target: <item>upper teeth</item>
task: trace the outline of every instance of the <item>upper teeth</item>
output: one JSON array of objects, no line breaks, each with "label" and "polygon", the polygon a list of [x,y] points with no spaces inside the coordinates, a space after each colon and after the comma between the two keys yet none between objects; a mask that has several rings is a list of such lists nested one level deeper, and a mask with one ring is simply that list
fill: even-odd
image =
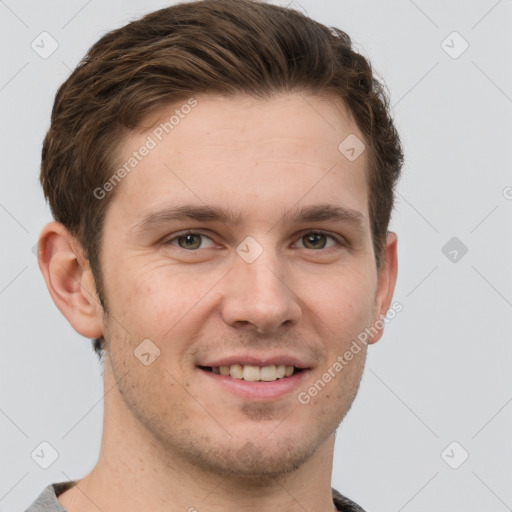
[{"label": "upper teeth", "polygon": [[271,365],[262,367],[249,365],[232,364],[234,365],[228,366],[212,367],[212,372],[226,376],[230,376],[237,379],[243,379],[247,381],[271,381],[292,375],[294,371],[294,366],[284,365]]}]

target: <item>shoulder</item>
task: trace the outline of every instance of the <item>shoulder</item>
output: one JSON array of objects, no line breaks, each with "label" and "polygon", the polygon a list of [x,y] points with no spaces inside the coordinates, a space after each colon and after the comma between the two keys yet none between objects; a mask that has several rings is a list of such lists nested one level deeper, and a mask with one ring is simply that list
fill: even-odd
[{"label": "shoulder", "polygon": [[69,481],[65,482],[53,483],[44,488],[36,499],[24,512],[66,512],[58,500],[57,496],[72,487],[77,482],[73,481]]},{"label": "shoulder", "polygon": [[358,505],[354,502],[340,494],[336,489],[332,489],[333,501],[338,511],[343,512],[365,512],[363,508]]}]

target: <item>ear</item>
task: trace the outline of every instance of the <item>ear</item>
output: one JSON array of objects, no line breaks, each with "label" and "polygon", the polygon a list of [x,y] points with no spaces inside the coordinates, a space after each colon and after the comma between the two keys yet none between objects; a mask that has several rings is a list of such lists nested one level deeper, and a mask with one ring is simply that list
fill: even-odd
[{"label": "ear", "polygon": [[81,335],[91,339],[101,337],[103,333],[103,327],[102,323],[103,311],[97,295],[93,277],[88,262],[83,255],[83,249],[76,239],[61,223],[51,222],[44,227],[40,235],[38,245],[38,263],[53,301],[75,330]]},{"label": "ear", "polygon": [[[372,329],[368,340],[368,344],[372,344],[378,341],[382,337],[384,325],[383,319],[386,315],[390,307],[396,284],[398,266],[397,255],[397,235],[392,232],[388,232],[385,246],[383,250],[381,267],[378,273],[378,278],[377,289],[375,297],[373,325],[374,329]],[[374,334],[375,329],[379,332]]]}]

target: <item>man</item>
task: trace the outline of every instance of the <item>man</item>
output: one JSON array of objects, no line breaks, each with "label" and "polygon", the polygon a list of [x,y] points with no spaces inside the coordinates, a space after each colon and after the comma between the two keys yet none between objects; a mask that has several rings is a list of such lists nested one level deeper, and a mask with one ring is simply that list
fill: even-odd
[{"label": "man", "polygon": [[41,230],[38,261],[53,301],[78,333],[95,341],[95,350],[104,360],[105,409],[101,451],[96,467],[81,480],[49,485],[28,510],[81,512],[184,511],[362,511],[361,507],[330,488],[335,432],[355,398],[364,366],[367,346],[381,338],[383,320],[390,307],[397,274],[397,236],[387,230],[393,203],[393,192],[403,161],[400,140],[389,115],[387,99],[365,58],[352,50],[350,38],[338,29],[328,29],[294,10],[249,0],[208,0],[175,5],[150,14],[100,38],[57,93],[50,128],[43,144],[41,181],[55,219]]}]

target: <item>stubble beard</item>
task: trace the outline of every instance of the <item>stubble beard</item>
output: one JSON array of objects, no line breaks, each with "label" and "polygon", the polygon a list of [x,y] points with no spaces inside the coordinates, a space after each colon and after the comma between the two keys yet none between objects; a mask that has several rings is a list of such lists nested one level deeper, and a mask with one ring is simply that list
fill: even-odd
[{"label": "stubble beard", "polygon": [[[287,429],[292,432],[294,415],[293,410],[271,432],[252,439],[241,436],[237,438],[229,434],[229,425],[224,428],[212,422],[214,436],[210,435],[204,424],[195,426],[181,422],[177,417],[188,419],[184,411],[172,418],[170,410],[159,415],[153,410],[148,410],[144,402],[144,385],[129,379],[130,365],[125,358],[133,357],[134,341],[126,334],[112,341],[112,333],[108,320],[105,331],[105,339],[108,350],[105,362],[126,408],[142,427],[154,450],[155,456],[159,458],[164,466],[185,468],[188,464],[201,472],[229,477],[231,481],[238,481],[245,487],[256,487],[268,485],[270,481],[294,472],[304,465],[338,428],[350,408],[358,390],[362,369],[358,379],[346,383],[350,389],[342,389],[335,398],[344,407],[334,408],[330,403],[331,411],[322,411],[322,422],[315,420],[310,431],[305,430],[299,440],[296,436],[283,434]],[[279,409],[274,404],[256,403],[246,403],[241,410],[245,417],[255,422],[263,422],[279,416]],[[219,442],[219,428],[224,432],[220,434],[229,441],[223,444]],[[119,359],[114,355],[117,349],[126,351],[126,356],[121,355]],[[301,409],[310,406],[298,404],[294,407]],[[174,421],[166,422],[163,415]],[[268,427],[262,426],[262,430],[268,431]]]}]

